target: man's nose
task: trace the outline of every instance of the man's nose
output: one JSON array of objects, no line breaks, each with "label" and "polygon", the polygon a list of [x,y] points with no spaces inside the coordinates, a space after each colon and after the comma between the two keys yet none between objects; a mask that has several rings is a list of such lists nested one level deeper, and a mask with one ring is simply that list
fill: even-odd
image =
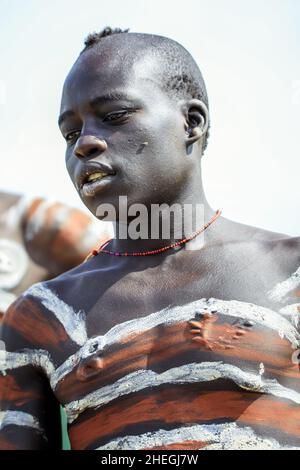
[{"label": "man's nose", "polygon": [[80,159],[85,158],[96,157],[102,153],[107,149],[107,143],[103,140],[91,135],[84,135],[79,138],[76,143],[74,150],[74,154]]}]

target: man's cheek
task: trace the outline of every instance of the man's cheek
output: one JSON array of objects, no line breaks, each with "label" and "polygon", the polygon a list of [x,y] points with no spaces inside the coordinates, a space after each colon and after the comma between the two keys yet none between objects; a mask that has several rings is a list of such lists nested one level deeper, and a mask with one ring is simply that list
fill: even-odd
[{"label": "man's cheek", "polygon": [[74,159],[70,154],[66,154],[65,163],[66,168],[69,175],[73,182],[74,177],[75,163]]}]

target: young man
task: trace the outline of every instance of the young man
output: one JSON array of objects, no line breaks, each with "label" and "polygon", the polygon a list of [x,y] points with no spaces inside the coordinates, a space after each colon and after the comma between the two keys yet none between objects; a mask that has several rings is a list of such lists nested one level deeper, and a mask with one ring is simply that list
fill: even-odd
[{"label": "young man", "polygon": [[[6,315],[2,338],[7,351],[3,353],[1,384],[3,418],[1,432],[1,448],[53,449],[60,447],[58,404],[64,405],[68,417],[72,449],[197,449],[300,448],[300,383],[297,357],[300,339],[298,324],[299,249],[300,239],[231,221],[212,209],[206,199],[201,179],[201,159],[206,146],[209,128],[208,100],[202,76],[192,57],[181,45],[167,38],[106,28],[102,33],[90,35],[65,81],[59,121],[61,131],[67,143],[66,163],[69,174],[80,197],[94,215],[104,219],[104,209],[111,207],[115,210],[115,237],[100,251],[79,266],[50,281],[36,284],[14,303]],[[159,237],[149,236],[154,226],[150,210],[153,204],[192,208],[192,219],[197,222],[195,207],[202,207],[203,221],[191,230],[190,220],[184,217],[181,235],[178,219],[172,218],[169,238],[163,237],[166,209],[159,219]],[[134,204],[141,204],[149,211],[142,219],[142,228],[147,228],[148,237],[138,238],[132,229]],[[188,239],[205,228],[204,237]]]}]

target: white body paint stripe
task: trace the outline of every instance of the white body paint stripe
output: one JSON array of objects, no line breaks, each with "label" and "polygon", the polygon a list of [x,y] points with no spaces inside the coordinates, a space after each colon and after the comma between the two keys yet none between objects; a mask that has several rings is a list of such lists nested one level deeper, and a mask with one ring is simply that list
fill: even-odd
[{"label": "white body paint stripe", "polygon": [[211,381],[221,378],[226,378],[231,380],[241,388],[254,392],[269,394],[282,398],[290,400],[295,403],[300,404],[300,394],[293,390],[280,385],[275,379],[262,379],[260,374],[246,372],[235,366],[221,362],[204,362],[202,363],[191,363],[178,367],[172,368],[159,374],[151,370],[138,370],[121,378],[115,382],[99,389],[87,395],[82,399],[68,403],[65,408],[68,418],[68,422],[71,423],[84,411],[88,408],[94,408],[98,409],[115,399],[128,394],[134,393],[149,387],[155,387],[165,384],[174,384],[193,383]]},{"label": "white body paint stripe", "polygon": [[72,340],[81,346],[87,341],[87,336],[85,322],[85,313],[81,311],[76,312],[73,308],[62,300],[51,290],[42,283],[36,283],[24,292],[23,296],[30,295],[38,299],[42,304],[44,306],[55,315],[64,328],[66,332]]},{"label": "white body paint stripe", "polygon": [[25,236],[25,240],[27,241],[31,241],[35,236],[41,228],[44,222],[45,215],[48,209],[53,205],[54,201],[50,200],[43,200],[39,205],[34,213],[27,222],[26,227]]},{"label": "white body paint stripe", "polygon": [[6,375],[7,371],[15,369],[29,365],[36,367],[40,367],[44,370],[50,381],[55,369],[53,364],[51,361],[49,353],[43,350],[35,350],[25,349],[20,352],[8,352],[4,350],[0,350],[0,373]]},{"label": "white body paint stripe", "polygon": [[251,427],[241,427],[229,422],[230,423],[184,426],[170,430],[161,429],[157,431],[136,435],[129,435],[115,439],[102,446],[95,450],[140,450],[146,448],[165,446],[182,442],[199,440],[207,443],[207,446],[200,450],[269,450],[289,450],[291,449],[300,450],[300,447],[291,447],[283,446],[274,439],[258,436]]},{"label": "white body paint stripe", "polygon": [[297,328],[299,327],[300,307],[300,303],[293,303],[295,304],[288,305],[280,309],[279,312],[283,315]]},{"label": "white body paint stripe", "polygon": [[[169,307],[162,310],[143,317],[133,319],[119,324],[110,329],[106,334],[89,339],[80,350],[79,350],[58,367],[53,376],[51,384],[54,389],[57,387],[59,382],[78,364],[80,360],[94,353],[103,351],[105,347],[120,341],[124,338],[131,334],[138,334],[151,329],[161,324],[172,324],[190,320],[195,317],[195,311],[207,312],[211,310],[217,310],[219,314],[235,318],[247,319],[278,332],[281,338],[285,337],[292,345],[295,350],[299,347],[300,339],[300,335],[296,328],[286,319],[279,314],[267,308],[262,307],[255,304],[232,300],[230,301],[219,300],[214,298],[208,299],[204,298],[181,306]],[[92,346],[93,353],[89,352]]]},{"label": "white body paint stripe", "polygon": [[13,293],[7,291],[0,288],[0,312],[6,312],[6,311],[9,307],[17,298],[17,296]]},{"label": "white body paint stripe", "polygon": [[1,225],[3,224],[6,229],[15,230],[16,226],[20,223],[20,219],[33,201],[34,200],[32,196],[25,196],[20,197],[18,201],[3,212],[0,216],[0,221]]},{"label": "white body paint stripe", "polygon": [[287,294],[293,290],[297,289],[298,286],[300,286],[300,266],[288,279],[275,285],[275,287],[268,292],[269,298],[277,302],[281,301]]},{"label": "white body paint stripe", "polygon": [[41,427],[37,418],[32,415],[22,411],[14,411],[9,410],[0,412],[0,431],[6,426],[12,425],[19,426],[24,426],[29,427],[38,431],[45,437],[44,431]]}]

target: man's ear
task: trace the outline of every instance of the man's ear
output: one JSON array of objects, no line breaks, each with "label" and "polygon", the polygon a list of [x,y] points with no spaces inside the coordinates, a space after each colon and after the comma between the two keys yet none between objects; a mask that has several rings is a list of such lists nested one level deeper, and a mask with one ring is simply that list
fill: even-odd
[{"label": "man's ear", "polygon": [[184,124],[187,137],[186,138],[186,145],[189,146],[200,139],[207,132],[209,120],[209,112],[207,107],[203,101],[196,99],[190,99],[192,100],[185,101],[182,105],[182,110],[184,114],[185,120]]}]

